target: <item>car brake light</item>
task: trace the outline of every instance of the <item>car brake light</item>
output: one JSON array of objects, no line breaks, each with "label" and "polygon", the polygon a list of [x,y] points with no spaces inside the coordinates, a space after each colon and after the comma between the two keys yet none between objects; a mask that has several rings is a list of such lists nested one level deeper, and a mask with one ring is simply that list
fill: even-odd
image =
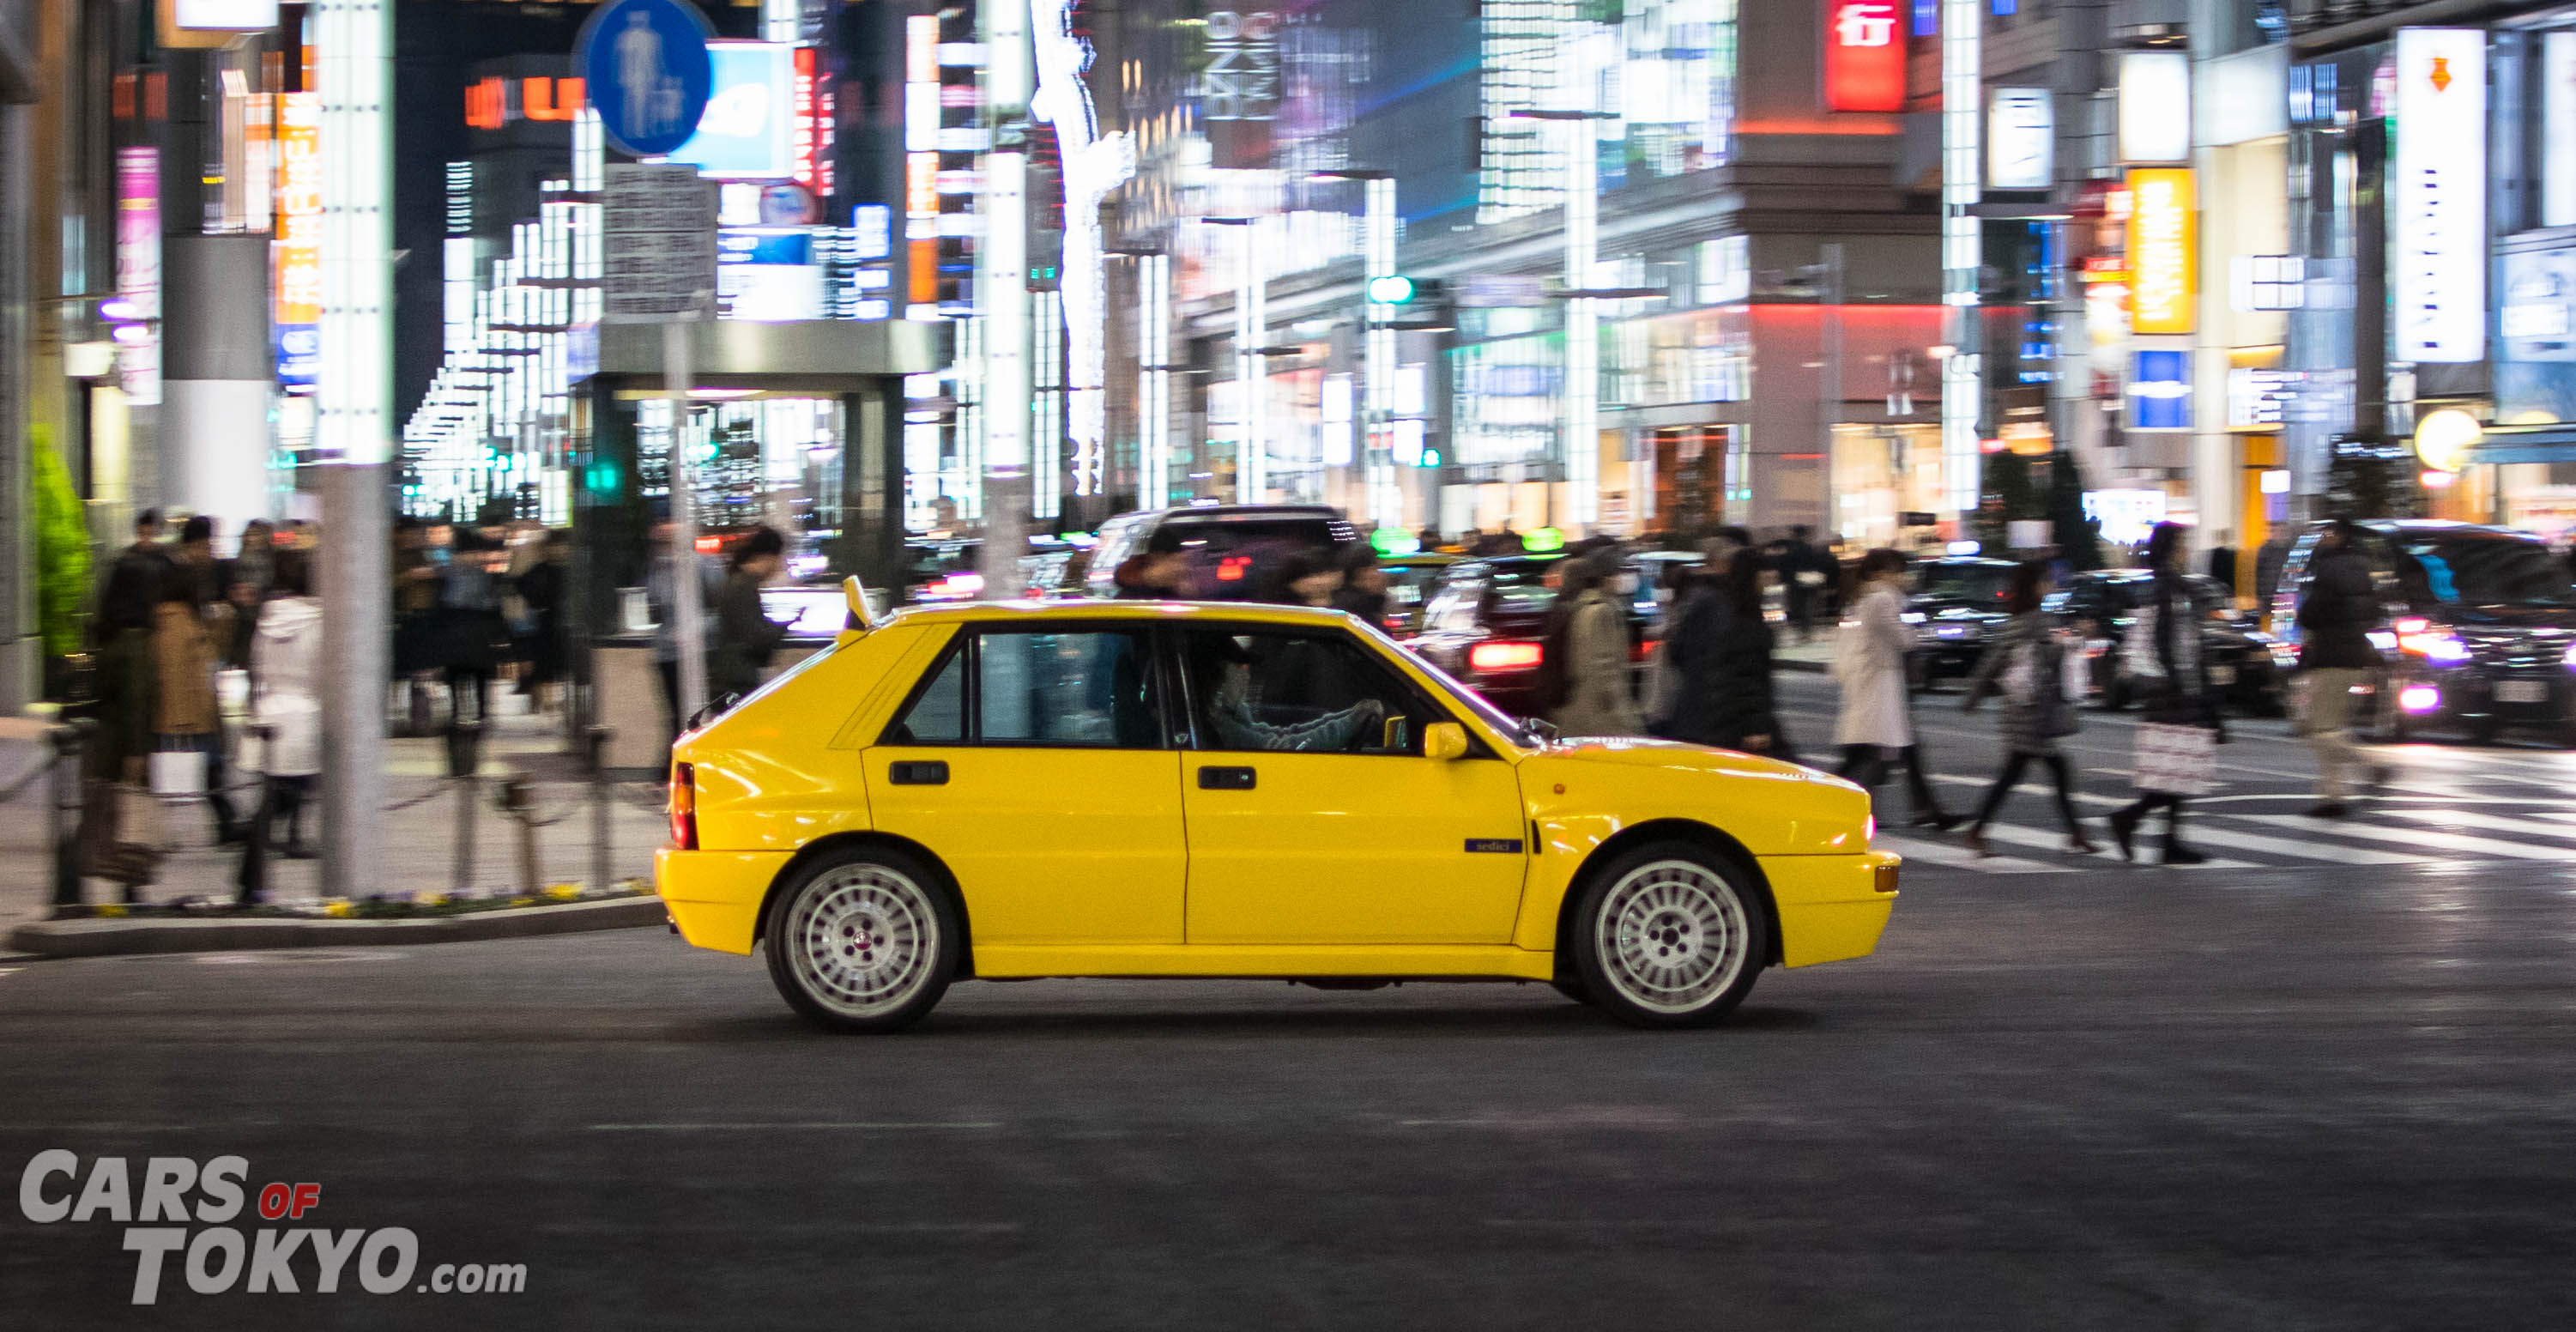
[{"label": "car brake light", "polygon": [[2429,626],[2429,621],[2424,618],[2410,618],[2397,619],[2392,626],[2400,636],[2423,633]]},{"label": "car brake light", "polygon": [[1226,556],[1221,559],[1215,572],[1216,580],[1223,582],[1235,582],[1244,579],[1251,563],[1249,556]]},{"label": "car brake light", "polygon": [[671,837],[675,850],[697,850],[698,843],[694,803],[694,769],[692,763],[675,763],[669,785],[668,804]]},{"label": "car brake light", "polygon": [[1488,641],[1475,644],[1469,649],[1468,658],[1471,668],[1479,672],[1517,671],[1535,669],[1541,662],[1544,650],[1542,643],[1526,641]]}]

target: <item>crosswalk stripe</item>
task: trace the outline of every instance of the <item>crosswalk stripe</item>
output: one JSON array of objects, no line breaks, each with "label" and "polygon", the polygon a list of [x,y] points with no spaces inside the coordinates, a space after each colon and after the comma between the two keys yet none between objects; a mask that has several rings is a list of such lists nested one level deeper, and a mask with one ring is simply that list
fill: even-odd
[{"label": "crosswalk stripe", "polygon": [[2003,856],[1980,859],[1966,848],[1916,839],[1882,834],[1873,843],[1874,848],[1897,852],[1911,862],[1919,862],[1954,868],[1970,868],[1990,873],[2013,874],[2063,872],[2071,867]]},{"label": "crosswalk stripe", "polygon": [[2427,808],[2390,804],[2378,804],[2371,807],[2373,812],[2454,829],[2474,828],[2541,838],[2576,838],[2576,828],[2562,828],[2534,820],[2576,819],[2576,815],[2533,811],[2521,819],[2439,807]]},{"label": "crosswalk stripe", "polygon": [[[2286,856],[2301,860],[2346,864],[2393,865],[2420,864],[2447,858],[2434,855],[2409,856],[2349,846],[2242,832],[2210,825],[2207,817],[2187,816],[2185,842]],[[2147,831],[2149,825],[2141,825],[2138,839],[2143,843],[2152,841],[2154,835]]]},{"label": "crosswalk stripe", "polygon": [[[2567,848],[2555,846],[2538,847],[2487,838],[2425,830],[2380,828],[2371,826],[2344,824],[2335,828],[2336,835],[2498,857],[2563,862],[2571,855]],[[2281,826],[2313,826],[2314,821],[2300,815],[2252,815],[2230,814],[2221,817]],[[2352,859],[2350,852],[2337,858]]]},{"label": "crosswalk stripe", "polygon": [[[2063,847],[2063,837],[2010,824],[1994,823],[1985,828],[1985,834],[1990,841],[1999,841],[2021,846],[2054,850]],[[2060,851],[2078,863],[2060,865],[2056,867],[2071,871],[2089,868],[2083,862],[2090,859],[2105,858],[2115,861],[2120,859],[2115,847],[2107,845],[2108,839],[2106,835],[2102,840],[2106,845],[2091,857]],[[2260,868],[2256,863],[2212,858],[2203,865],[2177,868],[2238,869]]]}]

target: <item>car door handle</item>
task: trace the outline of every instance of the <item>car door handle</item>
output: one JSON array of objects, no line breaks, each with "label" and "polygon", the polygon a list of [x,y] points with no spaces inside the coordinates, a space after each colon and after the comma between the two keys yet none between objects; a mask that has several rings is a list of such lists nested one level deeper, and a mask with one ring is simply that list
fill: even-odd
[{"label": "car door handle", "polygon": [[1198,784],[1201,789],[1214,790],[1254,790],[1257,782],[1256,770],[1248,766],[1204,766],[1198,770]]},{"label": "car door handle", "polygon": [[934,786],[947,784],[949,777],[948,764],[944,761],[896,761],[889,766],[889,780],[891,784]]}]

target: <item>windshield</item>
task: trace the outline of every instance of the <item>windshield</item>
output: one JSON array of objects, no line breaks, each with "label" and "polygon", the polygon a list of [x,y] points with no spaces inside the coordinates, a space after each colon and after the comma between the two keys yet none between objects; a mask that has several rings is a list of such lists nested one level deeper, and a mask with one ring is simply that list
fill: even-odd
[{"label": "windshield", "polygon": [[2411,600],[2449,605],[2576,605],[2576,586],[2571,586],[2571,572],[2537,542],[2508,539],[2462,539],[2402,541],[2398,574]]},{"label": "windshield", "polygon": [[2013,570],[2007,566],[1934,564],[1925,567],[1918,582],[1917,593],[1948,596],[1973,601],[2002,601],[2007,594]]}]

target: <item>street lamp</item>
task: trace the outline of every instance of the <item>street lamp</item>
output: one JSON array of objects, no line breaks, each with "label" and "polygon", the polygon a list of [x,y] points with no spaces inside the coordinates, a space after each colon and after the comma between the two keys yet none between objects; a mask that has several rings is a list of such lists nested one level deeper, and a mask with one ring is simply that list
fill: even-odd
[{"label": "street lamp", "polygon": [[1215,216],[1199,219],[1210,225],[1244,227],[1238,290],[1234,303],[1236,317],[1235,350],[1239,430],[1236,482],[1238,503],[1260,503],[1265,493],[1267,375],[1263,344],[1266,340],[1265,280],[1260,267],[1261,216]]},{"label": "street lamp", "polygon": [[1615,112],[1570,109],[1523,109],[1510,112],[1511,117],[1565,122],[1567,177],[1564,204],[1566,311],[1565,461],[1568,496],[1567,525],[1586,532],[1597,523],[1599,441],[1597,316],[1593,286],[1597,244],[1597,190],[1596,141],[1589,121],[1619,118]]},{"label": "street lamp", "polygon": [[[1310,173],[1310,181],[1358,181],[1363,187],[1363,299],[1362,391],[1363,464],[1369,517],[1382,525],[1400,524],[1404,517],[1401,489],[1392,454],[1391,427],[1396,340],[1392,317],[1393,305],[1411,296],[1411,285],[1396,273],[1396,182],[1391,173],[1376,169],[1344,168]],[[1394,284],[1405,283],[1403,296],[1392,302],[1379,299]]]}]

